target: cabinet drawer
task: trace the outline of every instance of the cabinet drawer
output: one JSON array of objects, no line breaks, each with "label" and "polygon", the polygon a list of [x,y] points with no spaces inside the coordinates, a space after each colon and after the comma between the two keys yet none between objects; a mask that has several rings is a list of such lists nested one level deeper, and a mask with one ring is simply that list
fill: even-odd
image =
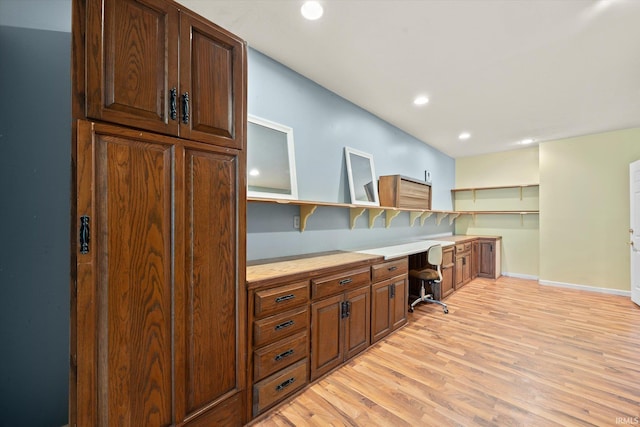
[{"label": "cabinet drawer", "polygon": [[254,312],[256,317],[260,317],[281,312],[306,303],[309,299],[308,282],[305,281],[275,288],[258,291],[255,293],[254,304]]},{"label": "cabinet drawer", "polygon": [[286,367],[299,360],[308,356],[308,345],[307,332],[305,331],[290,337],[289,337],[259,349],[254,352],[254,381],[258,381],[267,376],[277,371]]},{"label": "cabinet drawer", "polygon": [[372,277],[372,282],[378,282],[384,280],[388,278],[395,277],[407,273],[408,269],[408,258],[403,258],[398,260],[390,261],[378,264],[371,267]]},{"label": "cabinet drawer", "polygon": [[254,346],[258,346],[283,338],[303,329],[307,328],[309,324],[308,307],[305,306],[299,309],[276,315],[260,320],[254,322]]},{"label": "cabinet drawer", "polygon": [[307,384],[308,359],[304,359],[288,368],[269,377],[258,383],[253,386],[253,416],[255,417],[264,410],[298,390]]},{"label": "cabinet drawer", "polygon": [[455,249],[456,253],[464,252],[466,251],[470,251],[471,249],[472,243],[470,242],[468,243],[460,243],[455,245]]},{"label": "cabinet drawer", "polygon": [[368,266],[364,268],[360,269],[312,280],[312,298],[315,299],[328,296],[365,285],[370,284],[370,270]]},{"label": "cabinet drawer", "polygon": [[452,250],[448,250],[444,249],[443,252],[442,268],[447,268],[453,266],[454,260],[454,251]]}]

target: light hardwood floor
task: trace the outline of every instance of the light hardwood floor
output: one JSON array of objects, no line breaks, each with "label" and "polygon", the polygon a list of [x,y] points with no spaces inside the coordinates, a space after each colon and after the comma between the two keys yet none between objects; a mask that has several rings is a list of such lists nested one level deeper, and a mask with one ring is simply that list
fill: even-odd
[{"label": "light hardwood floor", "polygon": [[312,386],[254,426],[527,426],[608,426],[640,424],[640,309],[626,297],[543,286],[534,281],[502,277],[497,280],[476,279],[448,298],[449,314],[445,316],[438,306],[421,304],[411,316],[408,325]]}]

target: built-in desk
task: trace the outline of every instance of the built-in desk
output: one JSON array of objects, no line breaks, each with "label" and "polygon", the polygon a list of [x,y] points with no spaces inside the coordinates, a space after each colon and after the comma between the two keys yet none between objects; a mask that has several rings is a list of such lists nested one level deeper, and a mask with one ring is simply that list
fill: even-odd
[{"label": "built-in desk", "polygon": [[247,384],[248,420],[260,416],[298,392],[306,386],[339,366],[374,343],[406,324],[409,288],[408,272],[415,262],[426,262],[424,255],[432,245],[443,245],[443,297],[454,291],[453,253],[459,245],[463,250],[484,238],[495,242],[500,237],[457,236],[446,237],[351,251],[338,251],[248,262],[246,274],[248,312]]}]

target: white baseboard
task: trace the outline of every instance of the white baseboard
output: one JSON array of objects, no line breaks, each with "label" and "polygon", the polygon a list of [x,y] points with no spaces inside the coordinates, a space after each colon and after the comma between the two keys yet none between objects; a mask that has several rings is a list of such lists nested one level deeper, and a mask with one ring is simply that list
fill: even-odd
[{"label": "white baseboard", "polygon": [[631,296],[631,292],[629,291],[615,289],[596,287],[592,286],[575,284],[543,280],[538,280],[538,283],[542,285],[569,288],[601,293],[618,295],[625,296]]},{"label": "white baseboard", "polygon": [[538,280],[539,278],[538,276],[525,274],[515,273],[503,272],[502,275],[504,276],[516,278],[532,280]]}]

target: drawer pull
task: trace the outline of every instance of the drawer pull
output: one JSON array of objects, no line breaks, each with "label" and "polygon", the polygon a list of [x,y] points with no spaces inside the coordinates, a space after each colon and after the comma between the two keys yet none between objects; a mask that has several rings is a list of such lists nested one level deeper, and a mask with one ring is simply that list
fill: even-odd
[{"label": "drawer pull", "polygon": [[351,278],[347,278],[349,279],[344,279],[339,282],[339,285],[343,286],[344,285],[351,283],[352,283],[353,279]]},{"label": "drawer pull", "polygon": [[389,267],[388,270],[389,271],[393,271],[397,270],[397,266],[391,266],[393,267]]},{"label": "drawer pull", "polygon": [[295,377],[292,377],[287,380],[276,386],[275,390],[278,392],[280,392],[281,391],[295,382]]},{"label": "drawer pull", "polygon": [[289,320],[289,321],[284,322],[275,326],[275,330],[278,331],[294,325],[295,322],[293,320]]},{"label": "drawer pull", "polygon": [[292,349],[290,349],[276,356],[275,357],[275,361],[281,361],[281,360],[294,354],[294,350]]},{"label": "drawer pull", "polygon": [[288,295],[282,296],[275,299],[275,302],[278,303],[293,299],[295,298],[295,296],[294,294],[290,294]]}]

